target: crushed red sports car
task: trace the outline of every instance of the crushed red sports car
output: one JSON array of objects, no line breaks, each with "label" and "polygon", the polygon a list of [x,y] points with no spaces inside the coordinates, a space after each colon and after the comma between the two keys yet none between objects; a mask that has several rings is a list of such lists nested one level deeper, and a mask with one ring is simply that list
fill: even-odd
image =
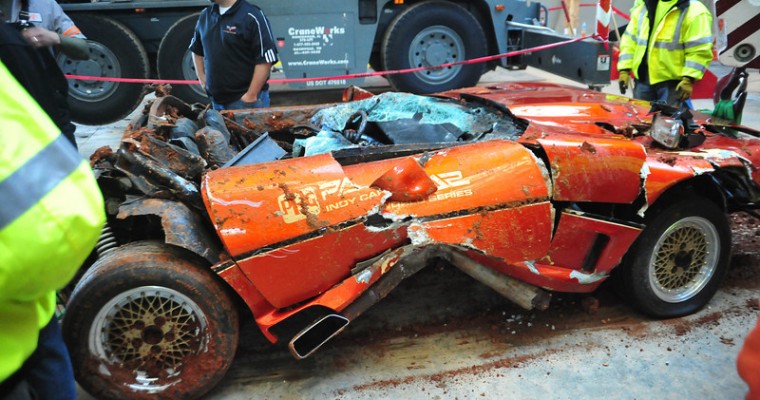
[{"label": "crushed red sports car", "polygon": [[400,93],[371,94],[354,87],[347,91],[345,103],[218,112],[190,106],[170,96],[159,97],[128,129],[117,152],[105,147],[91,156],[106,201],[108,224],[91,262],[71,294],[64,319],[64,332],[81,386],[99,398],[198,398],[224,377],[238,346],[240,317],[252,318],[271,343],[286,343],[295,358],[308,357],[408,277],[433,262],[444,260],[526,309],[550,307],[552,292],[590,293],[609,278],[632,307],[656,319],[694,313],[710,301],[727,269],[732,246],[727,214],[745,211],[757,217],[760,206],[760,131],[713,119],[708,115],[567,86],[542,83],[505,83],[423,96]]}]

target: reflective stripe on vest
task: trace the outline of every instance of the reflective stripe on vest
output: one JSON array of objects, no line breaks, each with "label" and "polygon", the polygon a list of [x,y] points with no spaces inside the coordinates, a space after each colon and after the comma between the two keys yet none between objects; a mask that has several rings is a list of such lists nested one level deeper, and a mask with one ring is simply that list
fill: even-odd
[{"label": "reflective stripe on vest", "polygon": [[79,166],[82,161],[77,152],[72,149],[71,144],[63,135],[59,135],[57,138],[0,183],[0,231],[35,205],[46,195],[65,179]]},{"label": "reflective stripe on vest", "polygon": [[677,21],[675,30],[671,42],[657,41],[653,42],[653,47],[674,51],[675,50],[683,50],[700,45],[705,44],[712,43],[713,41],[712,35],[707,36],[700,39],[692,40],[684,43],[680,43],[681,33],[683,22],[688,10],[682,10]]}]

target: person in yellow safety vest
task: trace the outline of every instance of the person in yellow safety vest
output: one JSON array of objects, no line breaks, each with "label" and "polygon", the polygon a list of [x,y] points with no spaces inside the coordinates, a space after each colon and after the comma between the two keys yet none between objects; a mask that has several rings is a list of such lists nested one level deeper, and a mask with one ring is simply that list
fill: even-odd
[{"label": "person in yellow safety vest", "polygon": [[634,98],[652,101],[664,101],[672,105],[679,105],[686,100],[690,109],[692,104],[688,100],[691,95],[695,81],[701,79],[713,58],[712,15],[705,5],[698,0],[636,0],[631,10],[631,19],[620,41],[620,52],[617,66],[619,73],[619,84],[622,95],[631,84],[631,73],[635,75]]},{"label": "person in yellow safety vest", "polygon": [[[60,130],[14,78],[4,64],[0,62],[0,178],[0,310],[0,399],[40,398],[45,399],[76,398],[76,388],[69,358],[63,341],[59,324],[54,315],[56,306],[55,292],[69,281],[93,249],[105,220],[103,199],[89,165],[62,134]],[[65,387],[55,387],[53,395],[42,387],[60,382],[63,377],[71,382]]]}]

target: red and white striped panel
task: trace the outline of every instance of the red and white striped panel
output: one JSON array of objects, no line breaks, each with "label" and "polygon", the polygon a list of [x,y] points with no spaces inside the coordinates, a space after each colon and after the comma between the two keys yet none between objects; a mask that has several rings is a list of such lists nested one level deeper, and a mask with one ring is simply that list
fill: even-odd
[{"label": "red and white striped panel", "polygon": [[715,2],[716,19],[718,27],[718,41],[719,49],[718,59],[721,64],[734,67],[760,68],[760,0],[719,0]]},{"label": "red and white striped panel", "polygon": [[611,0],[599,0],[597,4],[596,13],[596,34],[600,35],[604,40],[608,39],[609,33],[609,27],[611,19],[612,12],[611,7]]}]

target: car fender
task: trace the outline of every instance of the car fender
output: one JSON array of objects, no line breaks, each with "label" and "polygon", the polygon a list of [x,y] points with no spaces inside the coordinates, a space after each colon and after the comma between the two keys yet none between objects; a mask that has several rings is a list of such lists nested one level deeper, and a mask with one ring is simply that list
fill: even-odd
[{"label": "car fender", "polygon": [[184,204],[180,202],[164,199],[145,198],[123,203],[120,207],[116,219],[125,220],[132,217],[151,215],[159,217],[161,221],[165,243],[177,246],[188,250],[202,257],[213,264],[219,261],[222,248],[217,238],[209,232],[199,215]]}]

